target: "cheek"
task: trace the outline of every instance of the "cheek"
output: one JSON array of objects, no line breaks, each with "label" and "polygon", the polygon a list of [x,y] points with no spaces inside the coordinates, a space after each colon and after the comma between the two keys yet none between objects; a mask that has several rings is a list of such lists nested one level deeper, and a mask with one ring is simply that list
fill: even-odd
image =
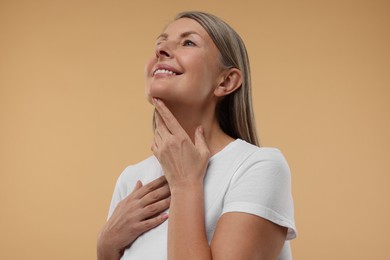
[{"label": "cheek", "polygon": [[144,92],[145,90],[145,96],[148,101],[148,102],[152,103],[151,100],[149,88],[149,84],[148,79],[149,71],[151,70],[152,66],[152,59],[151,59],[147,61],[144,67],[145,86]]},{"label": "cheek", "polygon": [[156,63],[156,59],[155,57],[151,57],[145,64],[144,68],[145,86],[145,94],[148,100],[150,99],[150,86],[152,78],[152,76],[151,76],[153,68]]},{"label": "cheek", "polygon": [[206,63],[208,64],[203,63],[199,70],[201,75],[199,75],[202,80],[202,82],[205,86],[207,88],[216,88],[218,84],[220,77],[220,68],[217,64],[213,62]]},{"label": "cheek", "polygon": [[156,58],[150,58],[146,63],[144,69],[144,74],[146,80],[150,75],[151,75],[153,67],[156,62]]}]

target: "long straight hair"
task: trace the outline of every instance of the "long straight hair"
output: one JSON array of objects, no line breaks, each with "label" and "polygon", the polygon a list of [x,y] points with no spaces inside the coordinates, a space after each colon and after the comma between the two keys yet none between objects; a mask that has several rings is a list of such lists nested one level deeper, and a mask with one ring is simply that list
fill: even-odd
[{"label": "long straight hair", "polygon": [[192,19],[199,23],[206,31],[213,41],[216,46],[219,50],[221,55],[221,61],[224,68],[236,68],[240,70],[243,76],[242,85],[237,90],[223,98],[219,103],[216,111],[219,123],[224,132],[233,138],[239,138],[255,145],[260,146],[259,140],[257,135],[254,117],[252,101],[251,76],[249,60],[246,48],[241,38],[234,29],[221,19],[211,14],[195,11],[179,13],[174,19],[187,18]]}]

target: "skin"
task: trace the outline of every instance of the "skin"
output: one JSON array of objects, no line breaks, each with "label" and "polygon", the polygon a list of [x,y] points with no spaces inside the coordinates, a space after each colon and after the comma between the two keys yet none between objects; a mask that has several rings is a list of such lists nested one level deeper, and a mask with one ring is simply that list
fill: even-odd
[{"label": "skin", "polygon": [[[155,135],[151,148],[161,165],[165,176],[160,178],[160,182],[148,187],[137,184],[135,190],[118,205],[112,216],[105,225],[98,241],[98,259],[119,259],[125,249],[141,234],[165,221],[166,215],[155,215],[170,207],[168,231],[168,260],[181,259],[276,259],[284,243],[287,229],[260,217],[244,213],[225,213],[219,220],[210,246],[206,237],[204,214],[204,201],[203,182],[209,158],[234,140],[220,129],[215,112],[216,105],[223,97],[233,92],[241,86],[242,79],[241,72],[236,68],[224,69],[219,61],[220,53],[205,30],[194,20],[183,18],[169,24],[157,40],[155,55],[147,63],[145,67],[147,99],[155,106],[156,124]],[[177,74],[153,74],[160,67],[173,69]],[[153,205],[153,212],[148,209]],[[143,225],[147,220],[149,225]]]},{"label": "skin", "polygon": [[[215,136],[210,136],[208,141],[217,142],[210,144],[210,149],[220,150],[233,139],[225,135],[221,130],[215,116],[215,108],[219,99],[223,96],[232,92],[236,89],[223,86],[221,86],[225,81],[236,80],[241,83],[241,74],[237,69],[223,70],[219,61],[220,57],[219,51],[203,28],[193,20],[184,18],[173,22],[167,26],[165,31],[157,38],[155,55],[148,61],[145,67],[146,81],[146,93],[148,100],[152,103],[153,97],[163,100],[172,113],[193,140],[196,127],[200,125],[209,130],[206,134]],[[152,76],[156,67],[165,65],[172,67],[182,75],[173,76],[168,74],[164,75]]]},{"label": "skin", "polygon": [[145,185],[138,181],[132,193],[119,203],[110,218],[103,227],[99,235],[97,245],[97,260],[103,260],[120,259],[125,249],[136,239],[145,232],[163,223],[169,216],[165,214],[158,214],[168,209],[170,202],[170,193],[168,185],[164,176],[163,176]]},{"label": "skin", "polygon": [[161,100],[154,100],[155,106],[158,112],[155,142],[152,149],[162,166],[171,190],[170,219],[168,230],[168,259],[221,259],[225,260],[246,259],[277,259],[286,237],[287,229],[260,217],[245,213],[226,213],[219,219],[210,247],[207,240],[205,228],[204,213],[203,180],[208,160],[211,154],[208,149],[203,128],[199,126],[196,130],[194,144]]}]

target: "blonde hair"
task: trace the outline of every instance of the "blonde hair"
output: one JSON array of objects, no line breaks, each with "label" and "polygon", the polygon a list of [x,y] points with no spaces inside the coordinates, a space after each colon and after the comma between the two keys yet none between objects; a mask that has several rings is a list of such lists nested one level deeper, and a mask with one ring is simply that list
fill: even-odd
[{"label": "blonde hair", "polygon": [[221,100],[216,109],[218,120],[223,131],[230,136],[234,138],[239,138],[258,146],[260,145],[256,130],[252,103],[251,78],[249,60],[246,48],[241,38],[234,29],[221,19],[211,14],[195,11],[179,13],[174,19],[187,18],[192,19],[199,23],[206,31],[220,51],[222,65],[226,68],[236,68],[240,70],[242,74],[242,83],[241,87]]}]

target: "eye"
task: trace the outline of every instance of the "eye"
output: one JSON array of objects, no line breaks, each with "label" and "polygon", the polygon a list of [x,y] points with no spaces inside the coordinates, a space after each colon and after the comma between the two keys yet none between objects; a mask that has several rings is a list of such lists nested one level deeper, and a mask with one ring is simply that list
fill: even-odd
[{"label": "eye", "polygon": [[196,46],[196,44],[192,41],[187,39],[187,41],[186,39],[183,43],[183,46]]}]

